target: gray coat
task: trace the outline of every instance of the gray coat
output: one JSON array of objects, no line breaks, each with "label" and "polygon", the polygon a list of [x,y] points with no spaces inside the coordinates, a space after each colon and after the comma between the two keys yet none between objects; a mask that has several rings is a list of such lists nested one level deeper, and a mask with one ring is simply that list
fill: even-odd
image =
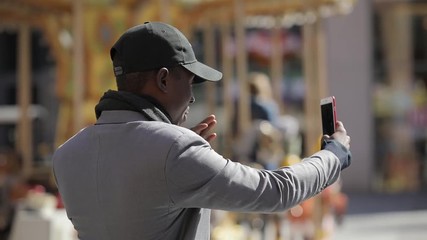
[{"label": "gray coat", "polygon": [[53,157],[53,168],[58,187],[66,208],[68,216],[77,230],[81,240],[98,240],[203,239],[210,239],[210,209],[217,209],[246,212],[268,212],[283,211],[316,194],[337,180],[340,174],[340,161],[335,154],[327,150],[319,151],[299,164],[273,171],[259,170],[226,159],[212,149],[209,143],[192,131],[182,127],[157,121],[145,121],[143,114],[131,111],[118,110],[103,112],[97,123],[82,130],[58,148]]}]

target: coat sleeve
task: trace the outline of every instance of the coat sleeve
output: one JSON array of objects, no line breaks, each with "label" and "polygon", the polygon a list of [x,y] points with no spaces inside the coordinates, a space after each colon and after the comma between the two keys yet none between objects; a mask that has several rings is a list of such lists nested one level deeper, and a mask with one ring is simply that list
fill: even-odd
[{"label": "coat sleeve", "polygon": [[165,168],[166,179],[169,195],[174,206],[179,207],[191,208],[195,207],[246,212],[270,212],[283,211],[317,194],[337,180],[340,174],[340,161],[335,154],[327,150],[322,150],[303,160],[297,164],[272,171],[257,169],[226,159],[214,151],[205,140],[194,134],[182,134],[170,148]]}]

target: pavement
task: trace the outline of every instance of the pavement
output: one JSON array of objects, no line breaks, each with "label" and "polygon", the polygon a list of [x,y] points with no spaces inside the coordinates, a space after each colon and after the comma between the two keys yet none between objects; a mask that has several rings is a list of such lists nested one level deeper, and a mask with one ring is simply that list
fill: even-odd
[{"label": "pavement", "polygon": [[341,226],[337,226],[333,240],[423,240],[427,240],[427,191],[425,192],[393,194],[348,194],[350,200],[347,213]]}]

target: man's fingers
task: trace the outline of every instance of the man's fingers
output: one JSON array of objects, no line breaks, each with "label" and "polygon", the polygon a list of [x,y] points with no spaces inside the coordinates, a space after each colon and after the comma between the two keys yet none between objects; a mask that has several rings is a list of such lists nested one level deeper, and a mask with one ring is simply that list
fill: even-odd
[{"label": "man's fingers", "polygon": [[210,131],[213,127],[214,129],[215,124],[216,125],[217,122],[214,118],[214,120],[209,123],[208,123],[206,127],[203,131]]},{"label": "man's fingers", "polygon": [[210,133],[210,132],[214,127],[216,124],[216,120],[214,120],[203,129],[200,131],[199,135],[200,135],[207,140],[210,136],[210,135],[215,134],[215,135],[214,139],[216,137],[216,133]]},{"label": "man's fingers", "polygon": [[192,128],[190,129],[192,130],[198,134],[202,134],[200,133],[209,126],[207,123],[199,123],[199,124]]},{"label": "man's fingers", "polygon": [[213,140],[217,137],[217,134],[215,133],[210,134],[208,137],[205,138],[207,142],[211,142]]},{"label": "man's fingers", "polygon": [[337,121],[337,125],[336,128],[337,126],[337,131],[343,132],[346,133],[346,130],[342,122],[341,121]]},{"label": "man's fingers", "polygon": [[215,115],[211,115],[207,117],[197,125],[190,129],[200,135],[202,137],[209,142],[213,140],[217,137],[217,134],[215,133],[210,133],[210,131],[214,128],[217,123],[216,118],[215,120]]},{"label": "man's fingers", "polygon": [[216,121],[215,117],[216,119],[215,115],[210,115],[203,120],[200,122],[203,123],[209,124],[212,123],[214,121]]},{"label": "man's fingers", "polygon": [[350,138],[347,134],[347,132],[342,122],[341,121],[337,121],[336,127],[337,127],[336,131],[331,137],[339,142],[348,149],[350,148]]}]

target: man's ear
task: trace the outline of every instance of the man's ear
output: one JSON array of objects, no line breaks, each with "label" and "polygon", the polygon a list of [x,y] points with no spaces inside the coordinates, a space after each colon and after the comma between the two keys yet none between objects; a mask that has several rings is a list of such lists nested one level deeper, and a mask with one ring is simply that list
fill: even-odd
[{"label": "man's ear", "polygon": [[156,75],[156,82],[158,87],[161,91],[166,93],[167,91],[168,80],[170,75],[170,73],[168,69],[164,67],[160,69],[159,69]]}]

